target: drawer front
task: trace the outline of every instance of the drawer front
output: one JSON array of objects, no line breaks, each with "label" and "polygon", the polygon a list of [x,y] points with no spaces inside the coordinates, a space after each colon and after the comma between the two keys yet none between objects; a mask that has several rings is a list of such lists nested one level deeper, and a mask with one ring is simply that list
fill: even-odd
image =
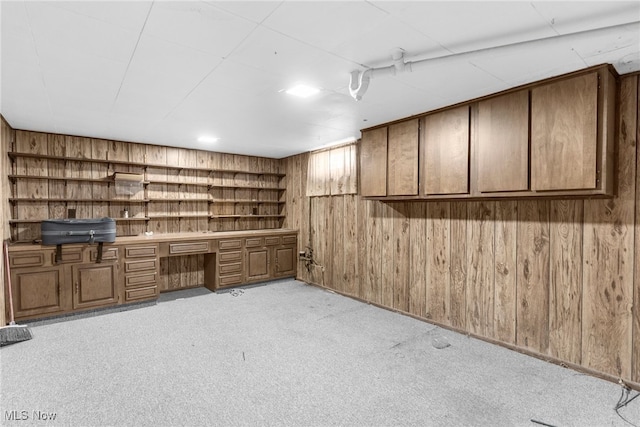
[{"label": "drawer front", "polygon": [[283,239],[283,244],[295,244],[297,241],[297,236],[293,235],[294,236],[284,236]]},{"label": "drawer front", "polygon": [[158,293],[158,289],[157,286],[148,287],[135,289],[125,289],[125,297],[126,301],[130,301],[135,300],[151,298],[157,297]]},{"label": "drawer front", "polygon": [[177,254],[200,253],[205,253],[209,252],[209,244],[207,240],[202,242],[173,243],[169,243],[169,254]]},{"label": "drawer front", "polygon": [[145,246],[129,246],[125,248],[125,254],[126,258],[154,257],[158,255],[158,245],[147,245]]},{"label": "drawer front", "polygon": [[265,239],[265,243],[267,246],[278,245],[281,243],[281,239],[278,235],[277,237],[266,237]]},{"label": "drawer front", "polygon": [[242,274],[237,274],[233,275],[221,276],[219,278],[219,286],[221,287],[235,285],[242,283]]},{"label": "drawer front", "polygon": [[9,263],[11,268],[32,267],[38,267],[44,265],[45,258],[45,254],[42,252],[38,252],[36,253],[31,253],[9,254]]},{"label": "drawer front", "polygon": [[235,252],[228,252],[220,253],[218,256],[219,262],[220,264],[225,263],[241,261],[242,257],[242,252],[238,251],[233,251]]},{"label": "drawer front", "polygon": [[151,272],[142,274],[134,275],[127,275],[125,278],[125,287],[137,287],[145,285],[155,285],[157,281],[157,276],[155,272]]},{"label": "drawer front", "polygon": [[157,269],[157,259],[153,258],[155,259],[132,261],[125,261],[125,273],[129,273],[134,272],[151,270],[154,271]]},{"label": "drawer front", "polygon": [[[105,260],[117,260],[118,258],[118,248],[110,248],[106,249],[107,248],[103,249],[102,259]],[[90,248],[90,261],[94,263],[97,259],[98,250],[94,248]]]},{"label": "drawer front", "polygon": [[[62,246],[61,259],[61,263],[82,263],[83,259],[82,248],[70,248],[66,249]],[[55,250],[52,254],[52,264],[55,264],[56,253]]]},{"label": "drawer front", "polygon": [[250,247],[258,247],[263,245],[263,239],[261,238],[246,238],[245,241],[245,247],[249,248]]},{"label": "drawer front", "polygon": [[233,263],[229,264],[224,264],[220,265],[219,269],[219,273],[221,276],[241,272],[241,263]]},{"label": "drawer front", "polygon": [[242,247],[242,243],[241,240],[237,239],[232,239],[234,240],[223,240],[219,241],[219,249],[222,250],[240,249]]}]

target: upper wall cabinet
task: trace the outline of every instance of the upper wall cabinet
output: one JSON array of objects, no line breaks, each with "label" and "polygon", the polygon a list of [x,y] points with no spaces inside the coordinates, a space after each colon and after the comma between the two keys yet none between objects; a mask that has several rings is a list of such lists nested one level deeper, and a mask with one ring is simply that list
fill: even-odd
[{"label": "upper wall cabinet", "polygon": [[531,92],[531,147],[532,165],[531,174],[533,191],[568,190],[581,190],[596,189],[600,179],[599,175],[602,164],[597,152],[602,148],[603,137],[598,130],[599,113],[605,113],[598,107],[599,91],[608,85],[600,85],[601,77],[597,71],[587,74],[561,80],[533,88]]},{"label": "upper wall cabinet", "polygon": [[367,196],[373,197],[378,196],[387,196],[387,190],[386,186],[387,178],[387,127],[375,129],[371,131],[363,132],[360,151],[360,195]]},{"label": "upper wall cabinet", "polygon": [[422,169],[421,173],[423,194],[428,195],[469,194],[469,105],[460,107],[429,115],[422,119],[423,123],[421,137],[421,144],[423,148]]},{"label": "upper wall cabinet", "polygon": [[475,129],[477,133],[477,150],[478,180],[477,188],[480,193],[522,191],[528,190],[529,180],[528,172],[529,152],[529,91],[525,90],[485,100],[478,103],[476,125]]},{"label": "upper wall cabinet", "polygon": [[418,159],[416,155],[419,148],[419,119],[414,119],[367,131],[364,131],[361,143],[360,177],[361,195],[370,197],[389,196],[414,196],[418,194]]},{"label": "upper wall cabinet", "polygon": [[418,151],[419,147],[419,119],[414,119],[388,126],[388,172],[387,193],[390,196],[403,195],[418,195],[418,161],[415,155]]},{"label": "upper wall cabinet", "polygon": [[[617,86],[615,69],[608,65],[602,65],[527,85],[411,119],[383,127],[363,130],[361,171],[363,196],[399,200],[558,197],[610,197],[614,195],[615,121]],[[414,192],[414,168],[419,165],[419,192]],[[413,137],[417,129],[419,142],[416,147]],[[364,191],[375,183],[375,190]],[[416,119],[420,124],[416,129]]]}]

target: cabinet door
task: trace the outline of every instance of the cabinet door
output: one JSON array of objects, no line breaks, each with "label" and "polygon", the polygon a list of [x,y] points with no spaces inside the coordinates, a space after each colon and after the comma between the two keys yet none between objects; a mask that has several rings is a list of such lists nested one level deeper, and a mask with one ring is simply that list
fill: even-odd
[{"label": "cabinet door", "polygon": [[[62,267],[51,267],[47,268],[35,269],[29,271],[12,271],[12,289],[14,308],[14,313],[16,318],[54,313],[64,311],[65,307],[64,289],[61,289],[61,284],[64,283]],[[6,305],[8,310],[8,302]]]},{"label": "cabinet door", "polygon": [[388,154],[387,195],[391,196],[396,195],[418,195],[418,162],[419,140],[419,119],[414,119],[408,121],[399,123],[389,126],[388,131]]},{"label": "cabinet door", "polygon": [[386,196],[387,192],[387,128],[386,127],[363,132],[360,149],[360,196]]},{"label": "cabinet door", "polygon": [[596,189],[597,124],[598,80],[597,72],[592,73],[554,82],[532,89],[531,98],[532,189],[536,191],[555,190],[588,189]]},{"label": "cabinet door", "polygon": [[296,261],[297,261],[296,254],[296,245],[285,245],[274,249],[275,263],[274,276],[278,277],[289,276],[294,276],[297,268]]},{"label": "cabinet door", "polygon": [[465,194],[469,192],[469,105],[429,115],[423,118],[422,133],[423,158],[421,174],[423,194],[430,195],[455,194]]},{"label": "cabinet door", "polygon": [[118,302],[117,285],[117,264],[113,263],[103,263],[99,264],[85,264],[72,266],[72,272],[74,291],[73,289],[73,309],[112,305]]},{"label": "cabinet door", "polygon": [[513,93],[479,102],[478,107],[477,128],[478,184],[478,192],[497,192],[524,191],[528,190],[529,180],[529,94],[527,90]]},{"label": "cabinet door", "polygon": [[264,247],[257,248],[246,249],[246,277],[247,281],[266,279],[270,277],[269,249]]}]

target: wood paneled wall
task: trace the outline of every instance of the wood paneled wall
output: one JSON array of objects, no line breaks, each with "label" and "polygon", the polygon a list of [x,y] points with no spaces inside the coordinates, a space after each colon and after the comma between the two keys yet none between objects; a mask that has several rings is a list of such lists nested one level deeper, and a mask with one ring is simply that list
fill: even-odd
[{"label": "wood paneled wall", "polygon": [[[0,229],[3,241],[10,238],[9,220],[11,216],[8,200],[10,192],[9,182],[6,176],[9,169],[9,159],[7,154],[11,143],[14,137],[14,132],[2,116],[0,116],[0,169],[2,176],[0,179],[0,218],[2,222]],[[0,282],[4,285],[0,291],[0,313],[5,313],[5,283],[6,277],[4,269],[4,254],[3,259],[0,263]],[[0,327],[6,325],[4,316],[0,316]]]},{"label": "wood paneled wall", "polygon": [[606,200],[537,200],[458,202],[384,202],[365,200],[355,195],[306,198],[307,153],[285,159],[288,179],[286,227],[300,229],[300,246],[309,245],[313,250],[316,264],[306,268],[304,261],[298,264],[299,279],[484,338],[628,381],[640,383],[640,215],[640,157],[638,150],[639,76],[622,77],[619,101],[617,171],[617,197]]}]

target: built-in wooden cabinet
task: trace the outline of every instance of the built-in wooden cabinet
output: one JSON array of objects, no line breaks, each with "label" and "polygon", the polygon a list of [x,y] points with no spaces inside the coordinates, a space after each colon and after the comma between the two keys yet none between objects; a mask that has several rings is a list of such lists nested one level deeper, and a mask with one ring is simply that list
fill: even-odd
[{"label": "built-in wooden cabinet", "polygon": [[117,262],[109,261],[100,263],[92,263],[76,265],[71,266],[71,276],[73,283],[73,308],[74,310],[114,305],[118,302],[118,267]]},{"label": "built-in wooden cabinet", "polygon": [[[362,131],[361,196],[383,200],[417,200],[552,197],[610,197],[614,195],[613,178],[617,75],[611,66],[604,65],[560,76],[447,108],[415,118]],[[418,119],[420,123],[418,129],[419,145],[412,145],[406,137]],[[419,194],[412,193],[414,161],[419,167]]]},{"label": "built-in wooden cabinet", "polygon": [[387,196],[387,127],[362,132],[362,137],[360,151],[360,194],[363,196]]},{"label": "built-in wooden cabinet", "polygon": [[598,95],[599,77],[598,73],[589,73],[542,85],[531,90],[531,169],[532,189],[536,191],[595,189],[597,184],[598,118]]},{"label": "built-in wooden cabinet", "polygon": [[56,261],[56,247],[27,244],[10,244],[9,249],[9,259],[15,315],[18,320],[40,318],[109,307],[121,304],[151,301],[158,298],[160,277],[162,273],[161,258],[191,256],[197,257],[205,263],[198,268],[204,268],[204,283],[193,282],[190,286],[205,286],[213,291],[220,289],[283,277],[294,277],[297,271],[297,234],[296,230],[283,229],[209,233],[184,233],[169,237],[129,237],[117,238],[115,243],[104,243],[102,261],[98,262],[98,245],[80,244],[62,245],[61,259]]},{"label": "built-in wooden cabinet", "polygon": [[460,107],[428,115],[422,119],[421,132],[423,152],[421,159],[422,168],[421,173],[423,195],[469,194],[469,105]]},{"label": "built-in wooden cabinet", "polygon": [[413,119],[388,126],[388,157],[387,168],[388,172],[387,185],[387,195],[391,196],[404,195],[418,195],[418,160],[414,153],[418,152],[419,142],[419,119]]},{"label": "built-in wooden cabinet", "polygon": [[483,193],[525,191],[529,190],[529,90],[522,90],[515,92],[480,101],[477,106],[477,117],[474,122],[477,139],[476,151],[477,165],[477,191]]}]

